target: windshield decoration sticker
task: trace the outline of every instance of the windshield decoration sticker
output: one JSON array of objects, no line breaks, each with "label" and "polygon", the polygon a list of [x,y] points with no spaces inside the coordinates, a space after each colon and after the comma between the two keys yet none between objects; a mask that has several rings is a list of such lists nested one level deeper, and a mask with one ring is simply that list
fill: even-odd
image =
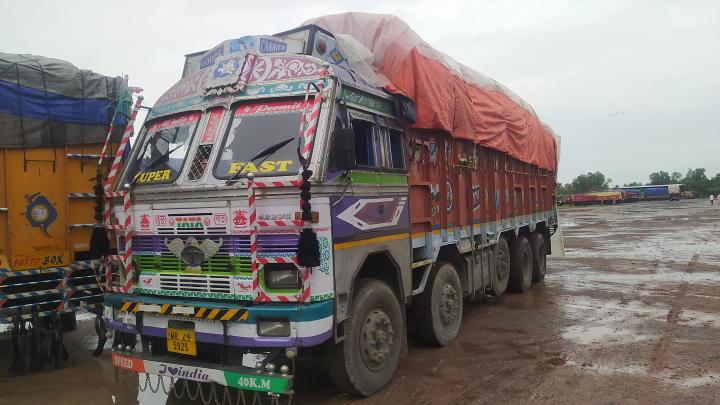
[{"label": "windshield decoration sticker", "polygon": [[258,48],[261,53],[272,53],[287,52],[287,46],[286,42],[276,41],[264,38],[260,38]]},{"label": "windshield decoration sticker", "polygon": [[153,171],[147,172],[143,172],[136,174],[134,178],[135,182],[140,183],[152,182],[157,181],[165,181],[170,180],[172,171],[168,169],[163,170]]},{"label": "windshield decoration sticker", "polygon": [[446,194],[447,198],[447,212],[451,212],[453,208],[453,203],[454,199],[453,192],[453,188],[451,182],[448,180],[447,182],[446,180],[447,190]]},{"label": "windshield decoration sticker", "polygon": [[212,110],[210,114],[202,137],[199,144],[214,144],[216,138],[217,132],[219,125],[223,112],[223,108],[217,108]]},{"label": "windshield decoration sticker", "polygon": [[148,128],[148,132],[151,132],[164,129],[186,125],[187,125],[199,120],[200,116],[200,112],[194,112],[196,113],[187,114],[180,116],[158,121],[151,124]]},{"label": "windshield decoration sticker", "polygon": [[45,196],[44,197],[40,192],[31,194],[25,196],[27,203],[25,216],[32,227],[40,228],[42,232],[45,236],[49,237],[48,228],[57,218],[57,212],[56,210]]},{"label": "windshield decoration sticker", "polygon": [[291,101],[289,102],[274,102],[255,104],[244,105],[236,109],[235,116],[254,115],[281,113],[294,113],[301,112],[304,106],[304,101]]},{"label": "windshield decoration sticker", "polygon": [[243,173],[251,172],[255,173],[259,172],[261,173],[274,172],[287,172],[289,166],[293,165],[294,161],[290,160],[281,160],[277,161],[264,161],[257,166],[252,162],[247,163],[243,162],[231,162],[229,165],[228,174],[235,174],[239,171]]}]

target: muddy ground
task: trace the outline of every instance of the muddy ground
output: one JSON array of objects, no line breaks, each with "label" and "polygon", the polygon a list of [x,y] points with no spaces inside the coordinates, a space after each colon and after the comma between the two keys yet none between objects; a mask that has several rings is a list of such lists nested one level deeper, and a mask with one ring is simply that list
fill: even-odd
[{"label": "muddy ground", "polygon": [[[548,277],[525,294],[514,294],[466,305],[463,324],[458,341],[442,349],[423,347],[411,341],[408,356],[404,357],[393,383],[370,399],[356,400],[337,391],[315,367],[308,367],[297,382],[293,404],[331,404],[564,403],[621,404],[630,403],[720,403],[720,208],[703,201],[692,200],[677,202],[650,202],[621,205],[562,209],[560,213],[565,237],[566,257],[548,259]],[[95,344],[91,322],[83,322],[79,331],[67,336],[73,357],[68,368],[13,379],[0,377],[0,404],[136,404],[137,393],[134,383],[118,386],[107,354],[96,360],[88,352]],[[8,342],[0,339],[0,366],[5,372],[9,350]],[[157,395],[142,394],[144,404],[161,404],[166,401]]]}]

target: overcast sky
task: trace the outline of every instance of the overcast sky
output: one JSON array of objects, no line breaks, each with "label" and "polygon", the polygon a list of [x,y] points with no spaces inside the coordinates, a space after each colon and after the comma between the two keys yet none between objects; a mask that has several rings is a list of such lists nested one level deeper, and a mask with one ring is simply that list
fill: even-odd
[{"label": "overcast sky", "polygon": [[647,180],[648,173],[658,170],[686,172],[687,168],[706,167],[710,176],[720,172],[720,1],[605,0],[601,1],[502,1],[496,0],[430,1],[356,0],[310,2],[296,1],[128,1],[116,2],[86,1],[24,1],[2,0],[3,22],[0,32],[0,52],[37,54],[68,60],[78,66],[109,75],[130,74],[131,85],[144,87],[147,103],[152,104],[181,74],[185,54],[210,48],[226,39],[255,34],[271,34],[295,27],[308,18],[347,11],[360,11],[396,14],[409,23],[427,42],[461,62],[505,84],[533,105],[539,116],[563,138],[559,180],[566,183],[579,174],[599,170],[618,183]]}]

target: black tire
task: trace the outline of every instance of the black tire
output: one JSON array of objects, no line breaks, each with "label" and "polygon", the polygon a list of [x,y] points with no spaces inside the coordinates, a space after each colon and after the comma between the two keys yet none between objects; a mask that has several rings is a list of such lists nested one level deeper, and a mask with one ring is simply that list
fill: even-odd
[{"label": "black tire", "polygon": [[531,287],[532,281],[532,272],[533,264],[531,247],[526,237],[522,236],[518,236],[513,242],[510,257],[510,275],[509,286],[512,292],[522,292],[526,291]]},{"label": "black tire", "polygon": [[492,279],[491,294],[495,296],[499,296],[505,293],[508,287],[510,271],[510,253],[507,241],[506,239],[501,237],[498,241],[494,248],[493,253],[495,260],[494,270],[491,275]]},{"label": "black tire", "polygon": [[545,239],[541,233],[536,232],[531,234],[529,240],[532,252],[533,263],[532,282],[540,282],[545,278],[546,272],[546,256]]},{"label": "black tire", "polygon": [[413,317],[416,323],[417,333],[418,338],[425,344],[441,347],[453,342],[458,335],[462,318],[463,304],[462,288],[459,277],[455,268],[452,264],[445,262],[437,262],[430,271],[425,290],[415,299],[413,307]]},{"label": "black tire", "polygon": [[77,329],[77,321],[75,312],[69,312],[60,314],[60,322],[64,331],[69,332],[73,331]]},{"label": "black tire", "polygon": [[369,396],[386,386],[391,380],[397,368],[405,335],[403,318],[400,303],[390,287],[382,281],[373,279],[359,279],[356,286],[349,317],[345,322],[345,339],[339,343],[330,343],[328,351],[328,372],[336,386],[347,393],[360,396]]}]

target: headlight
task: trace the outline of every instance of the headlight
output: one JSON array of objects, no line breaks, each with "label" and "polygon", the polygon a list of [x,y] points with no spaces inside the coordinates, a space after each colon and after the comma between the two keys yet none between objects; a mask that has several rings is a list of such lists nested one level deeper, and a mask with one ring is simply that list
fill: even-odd
[{"label": "headlight", "polygon": [[257,324],[257,332],[259,336],[276,337],[286,337],[290,336],[290,324],[288,320],[282,320],[260,319]]},{"label": "headlight", "polygon": [[273,264],[268,264],[264,266],[264,270],[265,284],[272,289],[283,289],[300,288],[301,282],[298,269],[294,264],[284,264],[277,263]]}]

